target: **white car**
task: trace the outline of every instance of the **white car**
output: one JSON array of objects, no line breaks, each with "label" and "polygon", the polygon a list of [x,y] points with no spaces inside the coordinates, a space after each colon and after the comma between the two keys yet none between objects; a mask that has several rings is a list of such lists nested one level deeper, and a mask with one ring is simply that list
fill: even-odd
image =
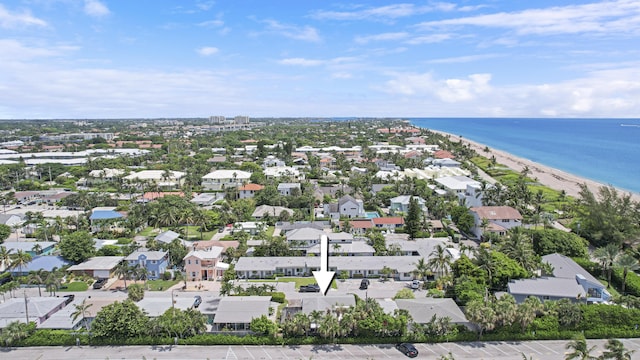
[{"label": "white car", "polygon": [[410,286],[412,287],[410,288],[415,290],[420,289],[421,285],[421,282],[418,280],[413,280]]}]

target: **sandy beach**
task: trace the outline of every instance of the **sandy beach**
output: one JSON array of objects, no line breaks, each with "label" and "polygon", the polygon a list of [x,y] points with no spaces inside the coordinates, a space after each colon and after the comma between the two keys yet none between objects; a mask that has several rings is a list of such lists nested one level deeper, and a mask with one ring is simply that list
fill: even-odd
[{"label": "sandy beach", "polygon": [[[574,175],[524,158],[518,157],[504,151],[495,149],[480,143],[445,132],[429,129],[433,132],[448,136],[454,141],[461,141],[467,144],[480,155],[489,158],[495,156],[497,162],[519,172],[526,166],[528,166],[530,173],[529,177],[536,179],[541,184],[560,191],[564,190],[568,196],[579,197],[580,184],[585,184],[594,194],[598,194],[600,187],[609,185]],[[618,189],[620,193],[627,193],[631,194],[633,200],[640,202],[640,194]],[[487,146],[490,150],[488,153],[484,151]]]}]

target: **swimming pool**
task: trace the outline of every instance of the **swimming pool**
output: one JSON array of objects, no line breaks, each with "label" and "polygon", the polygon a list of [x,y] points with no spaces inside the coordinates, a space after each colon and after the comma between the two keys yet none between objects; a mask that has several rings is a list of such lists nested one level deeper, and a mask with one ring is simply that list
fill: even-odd
[{"label": "swimming pool", "polygon": [[365,214],[366,218],[371,219],[380,217],[378,216],[380,215],[376,212],[365,212]]}]

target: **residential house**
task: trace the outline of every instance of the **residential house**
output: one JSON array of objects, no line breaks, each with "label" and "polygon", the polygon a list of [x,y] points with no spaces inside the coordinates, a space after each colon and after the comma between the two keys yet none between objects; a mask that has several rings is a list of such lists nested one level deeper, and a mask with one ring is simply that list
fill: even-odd
[{"label": "residential house", "polygon": [[145,192],[142,196],[142,197],[137,200],[136,201],[140,203],[147,203],[152,201],[157,200],[166,196],[174,196],[183,197],[185,196],[184,192],[178,191],[175,191],[171,192]]},{"label": "residential house", "polygon": [[94,278],[105,279],[110,278],[118,265],[124,258],[123,256],[96,256],[98,257],[93,257],[79,264],[71,266],[66,270],[77,275],[87,275]]},{"label": "residential house", "polygon": [[27,264],[20,268],[14,268],[10,270],[11,273],[14,277],[19,276],[26,276],[32,271],[36,272],[41,270],[50,272],[55,269],[59,269],[70,264],[67,260],[64,259],[60,256],[47,255],[45,256],[33,256],[31,261]]},{"label": "residential house", "polygon": [[279,218],[283,212],[287,213],[290,217],[294,214],[293,210],[285,207],[265,205],[261,205],[256,208],[252,214],[252,217],[257,220],[261,220],[267,217],[274,219]]},{"label": "residential house", "polygon": [[68,298],[62,297],[17,297],[9,298],[0,304],[0,328],[4,328],[11,323],[16,321],[24,323],[28,322],[34,322],[38,325],[41,324],[58,311],[67,305]]},{"label": "residential house", "polygon": [[[415,264],[423,257],[419,256],[336,256],[331,259],[328,270],[338,272],[345,271],[350,278],[380,277],[384,268],[389,268],[395,270],[390,277],[400,280],[410,280],[414,278]],[[236,275],[240,279],[259,279],[271,277],[275,275],[284,276],[310,276],[313,271],[318,271],[320,266],[320,257],[240,257],[235,266]]]},{"label": "residential house", "polygon": [[341,231],[348,231],[353,234],[364,235],[368,230],[373,228],[374,225],[371,219],[355,219],[351,220],[345,220],[339,222],[339,227]]},{"label": "residential house", "polygon": [[224,271],[228,269],[229,265],[221,261],[224,248],[219,246],[213,246],[206,250],[192,250],[183,258],[185,265],[185,271],[189,281],[215,280],[223,275]]},{"label": "residential house", "polygon": [[94,233],[103,231],[112,232],[124,232],[125,230],[123,220],[124,222],[125,217],[122,212],[115,211],[116,207],[97,207],[93,209],[89,218],[91,231]]},{"label": "residential house", "polygon": [[222,191],[228,188],[236,188],[250,181],[251,174],[252,173],[240,170],[216,170],[207,174],[202,177],[202,184],[203,189],[213,191]]},{"label": "residential house", "polygon": [[409,210],[409,206],[411,198],[413,198],[417,201],[419,206],[423,213],[427,213],[426,201],[420,197],[408,195],[402,195],[390,199],[390,205],[389,209],[391,214],[407,214]]},{"label": "residential house", "polygon": [[23,223],[23,217],[19,214],[8,214],[4,213],[6,214],[0,214],[0,224],[3,224],[11,227],[16,226],[17,226]]},{"label": "residential house", "polygon": [[123,176],[124,181],[142,190],[149,186],[155,186],[164,189],[179,189],[183,184],[186,173],[178,171],[164,170],[143,170],[143,171],[132,173],[124,177]]},{"label": "residential house", "polygon": [[435,318],[449,318],[451,324],[462,325],[471,330],[475,330],[472,324],[466,317],[458,305],[450,298],[428,298],[404,299],[395,299],[398,309],[407,311],[415,323],[424,324],[429,323],[435,314]]},{"label": "residential house", "polygon": [[200,206],[212,206],[216,201],[221,200],[224,196],[218,197],[218,193],[201,193],[197,195],[191,200],[190,199],[191,202]]},{"label": "residential house", "polygon": [[338,219],[342,217],[351,218],[362,218],[366,216],[364,209],[363,201],[352,197],[347,195],[345,195],[339,199],[337,203],[324,204],[324,213],[329,214],[332,219]]},{"label": "residential house", "polygon": [[241,199],[253,198],[257,192],[263,190],[265,186],[258,184],[249,183],[238,187],[238,198]]},{"label": "residential house", "polygon": [[384,229],[389,231],[393,231],[398,228],[404,227],[404,218],[399,216],[395,217],[381,217],[373,218],[372,221],[375,228]]},{"label": "residential house", "polygon": [[147,270],[147,278],[150,280],[156,280],[162,278],[162,276],[167,269],[169,262],[168,252],[164,251],[135,251],[123,259],[132,267],[139,266]]},{"label": "residential house", "polygon": [[264,159],[263,164],[263,168],[274,167],[283,167],[286,165],[284,161],[272,155],[269,155]]},{"label": "residential house", "polygon": [[300,183],[282,183],[278,184],[277,189],[280,195],[285,196],[296,196],[301,195],[301,187]]},{"label": "residential house", "polygon": [[261,231],[265,230],[267,225],[261,222],[237,222],[239,223],[235,223],[232,229],[231,233],[242,231],[240,232],[245,232],[251,235],[256,235]]},{"label": "residential house", "polygon": [[513,280],[508,283],[508,292],[520,303],[530,296],[537,297],[542,301],[549,300],[569,299],[574,302],[599,303],[608,302],[611,298],[611,294],[606,290],[606,286],[570,258],[560,254],[554,253],[542,257],[542,261],[548,263],[553,269],[553,276],[530,279]]},{"label": "residential house", "polygon": [[252,319],[260,317],[264,315],[269,317],[271,305],[271,296],[227,296],[221,298],[215,315],[212,322],[212,331],[216,332],[221,331],[225,331],[246,332],[250,331],[250,324]]},{"label": "residential house", "polygon": [[263,170],[264,175],[268,179],[276,179],[285,177],[290,179],[294,181],[299,180],[304,180],[304,175],[299,170],[293,167],[283,166],[276,166],[274,167],[268,167]]},{"label": "residential house", "polygon": [[27,253],[33,257],[40,255],[51,255],[55,249],[56,242],[50,241],[5,241],[4,243],[0,244],[0,246],[6,248],[6,250],[10,252],[15,253],[20,250],[25,253]]},{"label": "residential house", "polygon": [[111,183],[118,182],[123,177],[126,172],[122,169],[117,169],[105,168],[100,170],[94,170],[90,171],[86,179],[86,185],[92,185],[104,183]]},{"label": "residential house", "polygon": [[307,226],[297,229],[291,230],[285,233],[285,236],[289,245],[293,249],[303,249],[308,248],[319,243],[321,235],[326,235],[325,231],[312,227],[308,227]]},{"label": "residential house", "polygon": [[479,207],[474,207],[469,209],[474,218],[474,226],[472,229],[472,234],[481,239],[485,231],[505,235],[508,230],[515,227],[522,226],[522,216],[517,209],[507,206],[483,206]]}]

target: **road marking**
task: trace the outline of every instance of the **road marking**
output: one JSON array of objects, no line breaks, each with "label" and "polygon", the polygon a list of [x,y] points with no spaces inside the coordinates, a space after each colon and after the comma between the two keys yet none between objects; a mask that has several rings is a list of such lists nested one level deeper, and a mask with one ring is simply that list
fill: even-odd
[{"label": "road marking", "polygon": [[437,353],[428,346],[423,343],[419,344],[425,349],[437,355],[438,355]]},{"label": "road marking", "polygon": [[347,352],[354,358],[356,358],[356,356],[345,346],[340,347]]},{"label": "road marking", "polygon": [[370,354],[365,350],[363,346],[359,346],[360,349],[368,356],[370,356]]},{"label": "road marking", "polygon": [[546,346],[540,342],[533,342],[536,344],[543,347],[544,348],[545,348],[555,354],[559,354],[558,352]]},{"label": "road marking", "polygon": [[281,347],[280,349],[279,349],[282,354],[285,358],[286,359],[288,360],[289,358],[283,350]]},{"label": "road marking", "polygon": [[494,344],[488,344],[494,347],[499,351],[505,355],[507,355],[509,354],[501,349],[500,348],[498,345]]},{"label": "road marking", "polygon": [[454,343],[452,344],[456,346],[467,353],[471,354],[470,353],[468,350],[461,346],[456,343]]},{"label": "road marking", "polygon": [[251,358],[251,359],[255,360],[255,358],[250,350],[244,345],[243,344],[243,348],[246,349],[244,350],[248,352]]},{"label": "road marking", "polygon": [[524,343],[522,343],[522,345],[532,350],[538,354],[542,355],[543,354],[530,346]]},{"label": "road marking", "polygon": [[268,352],[264,349],[264,346],[261,346],[261,348],[265,354],[266,354],[269,359],[273,359],[272,358]]},{"label": "road marking", "polygon": [[519,353],[523,353],[520,349],[510,344],[506,343],[503,343],[506,345],[510,347],[515,350],[515,351]]},{"label": "road marking", "polygon": [[[476,342],[474,343],[469,343],[472,348],[475,349],[479,350],[483,352],[488,355],[493,355],[484,349],[484,347],[485,347],[483,342]],[[477,346],[472,345],[474,344],[477,344]]]},{"label": "road marking", "polygon": [[230,359],[230,355],[233,356],[233,359],[238,359],[237,355],[236,355],[230,346],[229,345],[228,350],[225,359]]},{"label": "road marking", "polygon": [[374,347],[388,358],[391,358],[386,352],[382,351],[379,347],[374,345]]}]

